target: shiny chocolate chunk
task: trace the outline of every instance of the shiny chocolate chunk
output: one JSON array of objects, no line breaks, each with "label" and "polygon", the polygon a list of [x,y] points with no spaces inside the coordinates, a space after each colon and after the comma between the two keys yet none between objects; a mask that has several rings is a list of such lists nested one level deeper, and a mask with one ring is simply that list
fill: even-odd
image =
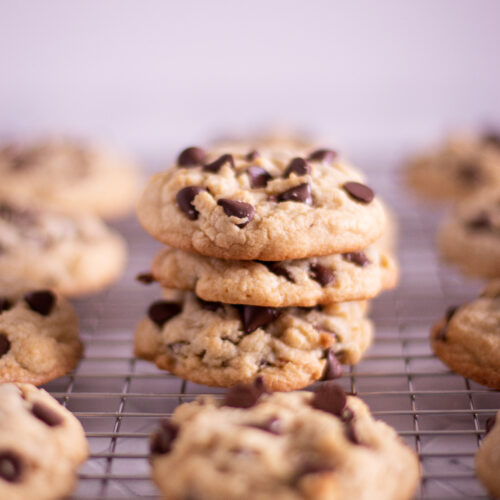
[{"label": "shiny chocolate chunk", "polygon": [[9,310],[12,306],[12,305],[8,299],[1,297],[0,298],[0,314],[5,311]]},{"label": "shiny chocolate chunk", "polygon": [[176,198],[177,203],[180,209],[187,215],[189,219],[194,220],[198,218],[199,213],[196,209],[193,203],[195,197],[201,192],[207,190],[200,186],[189,186],[182,189],[177,193]]},{"label": "shiny chocolate chunk", "polygon": [[153,275],[149,272],[143,272],[145,273],[140,273],[136,276],[136,280],[143,284],[152,284],[155,280]]},{"label": "shiny chocolate chunk", "polygon": [[260,153],[256,150],[251,150],[245,157],[245,159],[250,162],[251,161],[255,161],[258,157],[259,159]]},{"label": "shiny chocolate chunk", "polygon": [[466,223],[467,227],[472,230],[476,231],[489,230],[493,227],[491,216],[487,212],[483,211],[473,218]]},{"label": "shiny chocolate chunk", "polygon": [[151,454],[155,455],[160,454],[160,455],[167,454],[172,450],[172,446],[179,433],[179,429],[178,425],[170,421],[165,419],[165,420],[160,421],[160,429],[155,432],[152,437],[150,444],[150,448]]},{"label": "shiny chocolate chunk", "polygon": [[311,403],[314,408],[341,417],[346,404],[346,396],[344,390],[336,384],[330,381],[327,381],[319,385],[315,392]]},{"label": "shiny chocolate chunk", "polygon": [[313,161],[324,161],[329,162],[336,158],[337,154],[334,150],[326,149],[318,149],[309,155],[308,160]]},{"label": "shiny chocolate chunk", "polygon": [[5,334],[1,333],[0,334],[0,358],[9,352],[11,345],[10,341],[9,340]]},{"label": "shiny chocolate chunk", "polygon": [[63,423],[63,419],[61,415],[53,409],[47,405],[43,403],[39,402],[35,402],[31,410],[34,416],[43,422],[50,427],[54,427],[59,425]]},{"label": "shiny chocolate chunk", "polygon": [[282,312],[277,308],[243,305],[239,307],[240,316],[243,323],[244,330],[248,335],[257,329],[265,326],[276,320]]},{"label": "shiny chocolate chunk", "polygon": [[198,297],[197,296],[198,301],[203,309],[211,311],[215,311],[220,308],[223,307],[222,303],[218,302],[206,301]]},{"label": "shiny chocolate chunk", "polygon": [[233,156],[230,154],[224,154],[214,161],[210,163],[203,166],[203,170],[213,173],[217,173],[225,164],[229,164],[233,169],[235,165]]},{"label": "shiny chocolate chunk", "polygon": [[238,384],[230,388],[226,393],[223,405],[226,406],[238,408],[249,408],[255,406],[262,394],[271,392],[266,388],[262,378],[258,377],[252,385],[248,384]]},{"label": "shiny chocolate chunk", "polygon": [[29,307],[34,311],[38,313],[43,316],[48,316],[51,312],[56,301],[56,298],[53,292],[49,290],[41,290],[26,294],[24,298]]},{"label": "shiny chocolate chunk", "polygon": [[233,216],[239,218],[246,218],[247,221],[237,225],[241,228],[245,227],[255,216],[255,208],[251,205],[247,203],[239,201],[228,199],[223,198],[218,200],[217,204],[221,206],[227,216]]},{"label": "shiny chocolate chunk", "polygon": [[325,370],[323,374],[322,380],[333,380],[342,377],[343,373],[343,368],[341,364],[337,358],[333,349],[328,349],[327,353]]},{"label": "shiny chocolate chunk", "polygon": [[292,273],[286,268],[285,268],[281,262],[269,261],[255,261],[267,267],[269,271],[278,276],[282,276],[290,282],[295,283]]},{"label": "shiny chocolate chunk", "polygon": [[179,166],[188,167],[192,167],[202,165],[205,163],[206,154],[204,150],[198,147],[188,147],[180,153],[177,162]]},{"label": "shiny chocolate chunk", "polygon": [[177,315],[181,312],[181,306],[176,303],[164,301],[157,301],[150,306],[148,310],[148,316],[155,324],[161,328],[168,321],[173,317]]},{"label": "shiny chocolate chunk", "polygon": [[255,189],[260,188],[266,187],[267,183],[273,178],[266,170],[261,167],[253,165],[248,168],[247,171],[250,179],[250,183],[251,187]]},{"label": "shiny chocolate chunk", "polygon": [[20,456],[16,453],[12,451],[8,450],[2,450],[0,453],[0,479],[1,479],[10,483],[16,483],[20,482],[25,467],[23,462]]},{"label": "shiny chocolate chunk", "polygon": [[301,202],[312,206],[312,193],[310,185],[308,183],[304,183],[299,185],[281,193],[277,197],[277,202],[283,202],[288,201]]},{"label": "shiny chocolate chunk", "polygon": [[289,177],[293,173],[297,175],[297,176],[301,176],[306,175],[311,173],[311,167],[305,159],[298,157],[291,160],[286,170],[285,169],[284,177]]},{"label": "shiny chocolate chunk", "polygon": [[365,185],[357,182],[348,182],[343,185],[343,189],[355,200],[363,203],[369,203],[373,200],[375,195],[372,189]]},{"label": "shiny chocolate chunk", "polygon": [[360,267],[364,267],[370,263],[364,252],[360,251],[356,252],[352,252],[343,254],[343,258],[347,261],[353,263],[358,266]]},{"label": "shiny chocolate chunk", "polygon": [[322,265],[318,264],[310,264],[309,271],[311,278],[318,282],[322,286],[324,287],[335,283],[336,278],[335,276],[335,272],[331,269]]}]

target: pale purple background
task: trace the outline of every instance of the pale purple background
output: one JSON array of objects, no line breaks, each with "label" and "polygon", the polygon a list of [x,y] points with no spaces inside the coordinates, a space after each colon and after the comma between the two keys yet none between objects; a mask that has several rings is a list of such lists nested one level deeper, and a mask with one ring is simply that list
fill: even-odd
[{"label": "pale purple background", "polygon": [[284,123],[318,133],[363,158],[367,168],[372,153],[382,151],[392,157],[439,137],[445,130],[500,123],[500,2],[494,0],[358,1],[286,1],[282,0],[224,1],[162,1],[144,0],[78,1],[58,0],[16,1],[0,0],[0,137],[48,132],[66,132],[109,141],[149,159],[159,159],[188,143],[202,143],[211,136],[254,128],[273,123]]}]

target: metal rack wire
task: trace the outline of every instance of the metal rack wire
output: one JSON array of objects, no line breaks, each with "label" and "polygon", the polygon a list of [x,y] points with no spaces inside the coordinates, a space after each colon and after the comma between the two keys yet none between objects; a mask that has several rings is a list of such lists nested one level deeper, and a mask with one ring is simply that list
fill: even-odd
[{"label": "metal rack wire", "polygon": [[[476,296],[480,284],[467,280],[439,262],[434,249],[434,236],[439,217],[437,213],[411,200],[399,186],[395,172],[372,172],[372,183],[394,209],[399,219],[400,239],[399,257],[402,269],[401,283],[397,290],[385,293],[373,302],[372,315],[377,327],[375,343],[363,361],[350,369],[339,382],[347,389],[355,392],[368,403],[374,415],[396,428],[405,441],[418,452],[423,466],[423,479],[418,498],[487,498],[485,491],[475,478],[473,459],[483,432],[485,420],[500,407],[500,394],[453,374],[430,351],[428,336],[430,325],[442,315],[447,306],[468,300]],[[133,329],[151,301],[159,297],[159,291],[155,286],[145,287],[133,281],[137,272],[148,269],[157,244],[131,219],[117,225],[129,242],[131,256],[127,273],[117,285],[103,294],[76,302],[86,349],[85,356],[74,373],[44,386],[80,419],[85,428],[91,449],[91,457],[80,471],[80,481],[73,498],[157,498],[158,493],[149,478],[148,437],[160,417],[168,417],[178,404],[204,393],[218,393],[223,391],[186,382],[159,370],[152,364],[132,357]]]}]

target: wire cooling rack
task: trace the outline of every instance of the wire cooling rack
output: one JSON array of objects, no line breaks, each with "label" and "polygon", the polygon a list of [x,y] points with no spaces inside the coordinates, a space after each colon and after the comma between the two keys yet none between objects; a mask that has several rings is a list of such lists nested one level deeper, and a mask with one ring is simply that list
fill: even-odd
[{"label": "wire cooling rack", "polygon": [[[475,478],[473,458],[483,433],[485,420],[500,407],[500,394],[452,373],[431,352],[428,340],[429,326],[442,315],[447,307],[476,297],[481,283],[468,281],[453,270],[439,262],[435,252],[434,235],[439,219],[437,212],[410,198],[400,186],[395,171],[371,172],[371,183],[393,208],[399,220],[399,255],[402,271],[401,282],[397,290],[385,293],[374,301],[371,314],[376,324],[376,340],[363,361],[349,370],[339,382],[348,390],[356,392],[370,407],[375,416],[393,426],[407,443],[418,452],[423,466],[423,480],[416,498],[487,498],[485,491]],[[204,393],[224,392],[184,381],[157,369],[153,364],[133,358],[133,330],[149,304],[161,295],[156,285],[145,287],[134,280],[136,273],[146,270],[158,245],[141,229],[135,220],[131,219],[116,225],[129,242],[131,256],[127,272],[121,281],[105,293],[76,302],[86,349],[84,357],[73,374],[50,383],[44,386],[81,420],[90,444],[91,456],[80,472],[80,480],[73,498],[158,498],[158,493],[149,478],[148,437],[160,417],[169,417],[177,405]]]}]

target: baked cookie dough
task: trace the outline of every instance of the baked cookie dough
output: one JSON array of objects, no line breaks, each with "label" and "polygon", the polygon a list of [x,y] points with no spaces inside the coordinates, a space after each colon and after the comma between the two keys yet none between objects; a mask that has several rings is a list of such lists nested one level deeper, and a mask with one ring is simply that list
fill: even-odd
[{"label": "baked cookie dough", "polygon": [[54,500],[66,497],[73,489],[76,482],[76,471],[79,465],[85,461],[88,455],[88,447],[82,427],[78,420],[45,391],[28,384],[5,384],[0,384],[0,499],[5,500],[22,500],[27,499]]},{"label": "baked cookie dough", "polygon": [[108,151],[91,147],[69,139],[54,139],[24,144],[6,144],[0,147],[0,175],[2,179],[0,186],[0,199],[7,197],[22,203],[34,204],[66,213],[77,214],[88,213],[107,218],[113,218],[127,214],[133,209],[137,198],[140,180],[137,168],[128,160]]},{"label": "baked cookie dough", "polygon": [[275,307],[302,306],[311,306],[333,302],[359,300],[372,298],[382,290],[395,286],[398,274],[397,267],[391,256],[372,247],[363,251],[297,260],[278,262],[225,260],[207,257],[171,248],[161,249],[152,263],[152,275],[163,287],[194,291],[201,298],[208,301]]},{"label": "baked cookie dough", "polygon": [[413,497],[419,482],[420,469],[417,454],[403,443],[394,430],[385,423],[373,419],[366,405],[357,397],[345,394],[340,387],[331,382],[324,382],[313,392],[270,393],[259,378],[253,386],[237,386],[229,390],[222,401],[210,395],[177,407],[171,420],[164,420],[151,440],[151,458],[153,479],[164,497],[169,499],[240,500],[251,498],[255,500],[321,500],[344,499],[371,500],[409,500]]},{"label": "baked cookie dough", "polygon": [[[78,321],[73,308],[64,298],[55,294],[49,290],[36,290],[27,292],[7,295],[2,292],[0,296],[0,382],[26,382],[39,385],[66,374],[76,366],[84,349],[79,339]],[[3,292],[7,289],[2,287]]]},{"label": "baked cookie dough", "polygon": [[236,306],[219,303],[201,301],[192,293],[186,291],[183,304],[166,300],[154,303],[149,309],[147,318],[138,325],[135,335],[135,355],[154,361],[157,366],[190,381],[211,386],[228,387],[238,383],[248,383],[261,376],[267,385],[274,390],[291,390],[307,386],[322,378],[335,378],[342,375],[341,363],[356,364],[369,346],[373,335],[372,323],[364,316],[366,306],[364,302],[344,303],[312,308],[290,308],[282,309],[248,306]]},{"label": "baked cookie dough", "polygon": [[493,278],[500,277],[500,190],[489,190],[478,193],[477,197],[466,201],[458,205],[452,214],[440,229],[438,243],[440,251],[444,259],[458,266],[462,272],[468,275],[486,278]]},{"label": "baked cookie dough", "polygon": [[445,318],[439,321],[432,330],[431,337],[431,345],[436,355],[456,373],[492,388],[500,390],[500,280],[496,280],[488,285],[483,294],[474,301],[456,308],[449,309]]},{"label": "baked cookie dough", "polygon": [[426,154],[419,155],[410,161],[407,167],[408,185],[420,195],[428,199],[459,201],[466,197],[474,195],[483,188],[494,185],[500,188],[500,135],[490,133],[479,136],[472,136],[452,137],[442,145]]},{"label": "baked cookie dough", "polygon": [[488,419],[486,427],[486,434],[479,449],[476,453],[475,460],[475,467],[477,476],[493,497],[500,498],[500,411],[496,416]]},{"label": "baked cookie dough", "polygon": [[383,234],[385,227],[385,211],[371,189],[363,183],[363,178],[357,171],[338,159],[334,152],[327,150],[312,151],[307,157],[294,157],[294,153],[262,150],[255,157],[252,151],[245,154],[237,153],[213,154],[192,146],[179,155],[176,166],[151,178],[138,204],[138,217],[144,228],[159,241],[176,248],[218,258],[241,260],[286,260],[357,251],[368,246]]},{"label": "baked cookie dough", "polygon": [[119,234],[105,226],[97,217],[89,215],[70,216],[41,209],[30,208],[9,202],[0,201],[0,275],[2,279],[14,282],[25,282],[35,286],[55,289],[65,295],[79,295],[98,291],[106,287],[119,277],[123,269],[126,258],[126,248],[125,243]]}]

